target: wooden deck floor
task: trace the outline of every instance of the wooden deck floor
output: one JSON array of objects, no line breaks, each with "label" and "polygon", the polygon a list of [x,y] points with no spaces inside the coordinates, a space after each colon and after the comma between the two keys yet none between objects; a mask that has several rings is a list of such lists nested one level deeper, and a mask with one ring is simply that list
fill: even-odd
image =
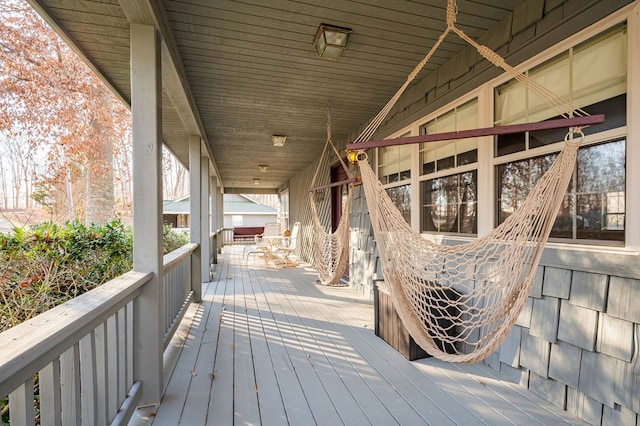
[{"label": "wooden deck floor", "polygon": [[460,365],[445,363],[432,358],[409,362],[373,333],[373,303],[346,287],[325,287],[315,284],[316,276],[313,270],[303,267],[281,269],[265,268],[259,264],[243,267],[241,247],[226,247],[216,270],[215,279],[204,288],[203,303],[193,305],[178,336],[166,356],[165,369],[166,392],[160,406],[137,410],[131,425],[313,425],[423,425],[551,425],[583,423],[483,365]]}]

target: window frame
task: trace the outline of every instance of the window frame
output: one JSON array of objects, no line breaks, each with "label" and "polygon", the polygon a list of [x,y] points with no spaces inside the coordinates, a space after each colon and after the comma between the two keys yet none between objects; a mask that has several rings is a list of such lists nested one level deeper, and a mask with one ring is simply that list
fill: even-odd
[{"label": "window frame", "polygon": [[[626,117],[627,125],[586,136],[584,146],[622,138],[626,139],[626,164],[632,164],[640,159],[640,134],[640,126],[632,126],[634,117],[640,117],[640,16],[635,13],[640,7],[629,5],[584,29],[567,37],[560,42],[518,64],[511,64],[520,70],[529,70],[592,38],[609,30],[620,24],[627,23],[627,104]],[[581,270],[612,271],[618,270],[635,275],[637,271],[629,267],[627,256],[640,256],[640,221],[636,220],[640,215],[640,167],[626,167],[625,199],[626,215],[624,246],[599,245],[579,240],[569,241],[551,241],[547,243],[541,260],[543,264],[562,265],[572,265]],[[411,183],[411,200],[412,228],[419,233],[421,224],[420,181],[445,176],[477,168],[478,186],[478,236],[422,232],[423,237],[438,242],[449,244],[471,241],[484,235],[494,229],[495,207],[497,197],[495,171],[496,165],[522,158],[522,152],[495,157],[494,152],[494,138],[490,136],[478,140],[478,163],[440,171],[427,175],[421,175],[419,144],[413,144],[411,179],[382,186],[386,188]],[[420,125],[473,98],[478,97],[479,113],[479,127],[492,127],[494,122],[494,92],[497,87],[512,79],[508,74],[502,73],[458,98],[414,120],[408,125],[388,136],[388,138],[396,138],[409,132],[412,137],[420,134]],[[526,152],[527,156],[535,156],[559,151],[563,142],[533,148]],[[373,150],[376,156],[376,174],[377,170],[377,150]]]},{"label": "window frame", "polygon": [[[576,35],[546,52],[533,58],[521,65],[519,69],[526,72],[538,68],[543,68],[548,64],[552,64],[564,57],[572,59],[573,55],[569,51],[589,41],[614,29],[618,26],[625,24],[627,41],[626,45],[627,75],[626,95],[627,99],[626,116],[626,123],[630,120],[631,114],[629,106],[630,88],[630,43],[629,38],[632,36],[628,21],[624,19],[600,26],[596,30],[580,32],[581,36]],[[531,148],[529,135],[525,135],[525,148],[522,150],[497,156],[498,145],[495,141],[492,145],[492,157],[491,166],[494,172],[499,165],[559,152],[563,146],[563,141]],[[587,134],[579,147],[585,147],[622,139],[626,139],[625,165],[628,164],[630,139],[627,125],[602,131],[592,134]],[[614,248],[627,246],[629,235],[628,227],[631,221],[627,220],[625,224],[624,242],[609,240],[588,240],[569,238],[549,238],[549,243],[567,244],[571,246],[593,246]],[[502,75],[489,83],[491,98],[491,107],[492,123],[496,121],[495,115],[496,101],[495,95],[498,88],[513,80],[512,76]],[[631,178],[629,173],[630,168],[626,167],[625,172],[625,217],[630,218],[634,217],[629,212],[629,197]],[[496,175],[493,184],[493,204],[497,205],[498,196],[497,191],[498,183]],[[494,211],[492,218],[493,226],[497,226],[498,218],[498,212]]]},{"label": "window frame", "polygon": [[[476,149],[477,153],[475,162],[434,171],[433,173],[422,174],[423,168],[421,144],[416,144],[416,187],[411,196],[416,199],[417,209],[417,223],[416,228],[422,235],[441,236],[451,236],[465,238],[474,238],[479,235],[480,205],[480,191],[481,145],[485,144],[484,138],[476,137]],[[464,233],[427,230],[422,230],[424,204],[422,198],[423,192],[422,188],[426,181],[472,172],[476,171],[476,215],[476,233]],[[482,104],[487,102],[486,97],[481,89],[477,89],[468,93],[464,96],[446,105],[421,119],[416,121],[416,134],[421,134],[422,130],[427,124],[468,104],[475,100],[477,113],[477,128],[485,127],[485,121],[481,112]],[[455,157],[460,154],[456,152]]]}]

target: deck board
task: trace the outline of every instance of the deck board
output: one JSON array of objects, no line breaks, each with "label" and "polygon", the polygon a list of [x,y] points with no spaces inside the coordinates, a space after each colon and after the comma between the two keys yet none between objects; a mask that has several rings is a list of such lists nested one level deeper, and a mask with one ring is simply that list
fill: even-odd
[{"label": "deck board", "polygon": [[317,285],[315,271],[303,265],[293,268],[267,268],[260,264],[243,266],[241,247],[225,247],[212,282],[203,286],[203,302],[191,306],[165,357],[165,393],[160,406],[138,409],[130,425],[230,425],[234,424],[291,425],[394,425],[475,425],[556,424],[579,425],[583,423],[482,364],[462,365],[447,363],[431,358],[410,362],[373,333],[373,303],[347,287],[326,287]]},{"label": "deck board", "polygon": [[262,321],[251,275],[244,271],[243,277],[249,287],[245,287],[246,291],[247,315],[250,320],[250,339],[253,355],[258,402],[260,409],[261,423],[266,426],[287,424],[287,416],[273,362],[270,355],[265,329],[270,327],[267,317]]}]

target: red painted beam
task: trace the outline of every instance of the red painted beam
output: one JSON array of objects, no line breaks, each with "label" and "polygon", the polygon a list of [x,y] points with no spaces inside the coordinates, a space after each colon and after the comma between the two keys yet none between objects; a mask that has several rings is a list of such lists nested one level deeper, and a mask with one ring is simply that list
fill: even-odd
[{"label": "red painted beam", "polygon": [[440,133],[381,140],[347,144],[346,150],[357,150],[380,147],[439,141],[478,137],[484,136],[499,135],[560,128],[568,128],[603,123],[605,118],[604,114],[572,118],[558,119],[532,123],[520,124],[465,130],[461,131]]}]

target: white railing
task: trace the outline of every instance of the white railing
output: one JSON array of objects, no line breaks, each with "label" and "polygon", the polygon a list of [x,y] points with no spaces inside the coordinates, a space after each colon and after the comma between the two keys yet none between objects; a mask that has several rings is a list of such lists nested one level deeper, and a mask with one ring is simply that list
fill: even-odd
[{"label": "white railing", "polygon": [[[88,425],[127,424],[140,399],[141,382],[134,382],[134,328],[136,300],[141,293],[144,285],[151,280],[152,274],[131,271],[67,302],[41,314],[0,334],[0,399],[9,396],[10,425],[35,425],[38,412],[41,425]],[[164,257],[163,264],[165,347],[173,334],[191,300],[191,255],[198,245],[188,244]],[[34,398],[34,382],[39,389],[39,398]]]},{"label": "white railing", "polygon": [[234,237],[233,228],[223,228],[222,233],[223,231],[223,244],[226,245],[234,244]]},{"label": "white railing", "polygon": [[12,425],[33,425],[35,420],[34,393],[34,376],[38,377],[40,425],[109,424],[121,407],[126,412],[135,408],[140,386],[133,381],[133,302],[141,292],[142,286],[151,279],[151,274],[129,272],[0,334],[0,398],[9,395],[10,419]]},{"label": "white railing", "polygon": [[193,292],[191,289],[191,255],[197,248],[199,244],[189,243],[163,257],[163,278],[165,306],[164,315],[164,329],[165,331],[163,341],[165,350],[188,307],[193,300]]}]

